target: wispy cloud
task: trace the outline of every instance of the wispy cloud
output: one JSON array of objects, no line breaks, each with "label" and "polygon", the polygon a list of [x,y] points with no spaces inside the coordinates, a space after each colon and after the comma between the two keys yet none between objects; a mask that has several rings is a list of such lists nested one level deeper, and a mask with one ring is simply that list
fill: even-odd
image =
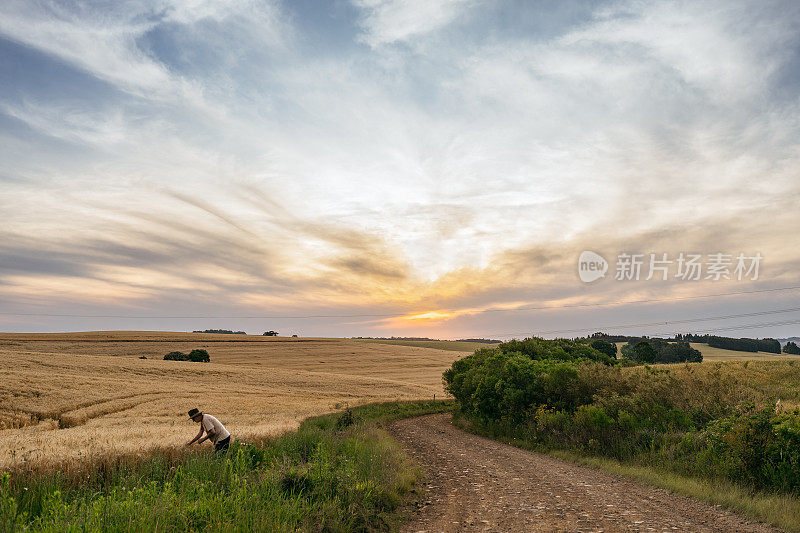
[{"label": "wispy cloud", "polygon": [[[573,263],[583,248],[613,255],[621,251],[761,251],[768,259],[768,283],[794,283],[800,257],[792,244],[797,223],[800,100],[796,76],[799,9],[793,2],[610,2],[550,10],[529,6],[524,18],[512,2],[415,2],[357,0],[345,10],[306,13],[300,4],[269,2],[148,2],[99,7],[51,2],[5,2],[0,9],[0,36],[9,43],[0,96],[0,206],[4,219],[0,264],[0,298],[5,306],[112,304],[112,299],[163,313],[221,305],[232,313],[369,311],[426,317],[411,321],[370,322],[362,327],[436,328],[445,333],[503,326],[483,311],[531,302],[602,301],[623,289],[612,284],[581,285]],[[708,286],[626,285],[625,294],[698,292]],[[37,83],[42,71],[53,71],[53,84]]]},{"label": "wispy cloud", "polygon": [[472,0],[354,0],[354,4],[363,11],[360,24],[363,30],[361,37],[366,43],[373,47],[419,37],[442,28],[454,20],[474,3]]}]

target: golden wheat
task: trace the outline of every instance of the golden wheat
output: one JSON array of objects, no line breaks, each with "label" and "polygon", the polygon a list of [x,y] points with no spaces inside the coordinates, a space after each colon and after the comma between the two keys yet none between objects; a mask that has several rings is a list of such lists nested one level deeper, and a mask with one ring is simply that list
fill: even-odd
[{"label": "golden wheat", "polygon": [[[348,405],[387,400],[443,397],[441,373],[464,353],[416,347],[365,343],[340,339],[295,339],[224,335],[139,332],[105,332],[66,334],[0,334],[0,446],[0,468],[38,468],[112,454],[146,453],[156,447],[178,447],[196,433],[197,426],[186,419],[186,410],[195,406],[220,418],[237,438],[253,439],[292,430],[304,418]],[[197,347],[210,351],[212,363],[162,361],[164,353],[176,350],[189,351]]]}]

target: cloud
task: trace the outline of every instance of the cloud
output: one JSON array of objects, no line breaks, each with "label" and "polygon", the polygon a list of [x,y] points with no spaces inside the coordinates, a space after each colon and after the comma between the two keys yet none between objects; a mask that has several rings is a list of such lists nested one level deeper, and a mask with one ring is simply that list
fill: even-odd
[{"label": "cloud", "polygon": [[126,124],[119,110],[112,110],[106,113],[66,107],[49,106],[27,101],[19,105],[0,103],[0,112],[23,122],[33,129],[50,136],[66,141],[94,146],[110,146],[123,141],[126,137]]},{"label": "cloud", "polygon": [[[26,289],[46,304],[48,286],[63,306],[80,301],[80,287],[103,303],[102,291],[117,287],[120,299],[162,311],[225,306],[234,314],[274,310],[420,314],[443,319],[412,321],[433,328],[521,328],[522,317],[507,324],[480,311],[532,302],[598,301],[647,294],[700,291],[701,286],[579,284],[573,262],[583,248],[603,253],[696,250],[762,251],[767,258],[769,283],[792,282],[800,258],[791,246],[797,215],[800,99],[788,71],[796,62],[798,8],[791,2],[644,3],[619,1],[554,12],[533,4],[524,18],[512,3],[362,1],[330,18],[326,10],[311,17],[294,3],[250,2],[143,2],[99,10],[80,4],[6,2],[0,10],[0,35],[46,54],[49,59],[9,46],[10,75],[0,92],[2,157],[0,203],[7,240],[0,250],[0,284],[5,306],[23,302]],[[320,46],[318,24],[337,35]],[[51,75],[47,85],[25,71]]]},{"label": "cloud", "polygon": [[[210,110],[202,83],[176,71],[154,57],[147,48],[140,46],[144,36],[164,25],[176,25],[187,39],[202,40],[194,27],[211,23],[241,36],[245,36],[261,45],[279,45],[286,32],[286,27],[273,4],[266,2],[174,2],[156,1],[108,5],[95,9],[87,5],[70,7],[54,2],[31,3],[20,0],[12,0],[3,4],[0,20],[0,35],[54,56],[116,86],[120,90],[140,97],[161,101],[181,102]],[[232,40],[210,39],[215,36],[214,29],[202,28],[206,42],[211,41],[221,48],[226,44],[230,47]]]},{"label": "cloud", "polygon": [[363,11],[360,25],[364,31],[360,38],[372,47],[410,40],[435,31],[451,23],[466,9],[470,7],[471,0],[353,0],[354,5]]}]

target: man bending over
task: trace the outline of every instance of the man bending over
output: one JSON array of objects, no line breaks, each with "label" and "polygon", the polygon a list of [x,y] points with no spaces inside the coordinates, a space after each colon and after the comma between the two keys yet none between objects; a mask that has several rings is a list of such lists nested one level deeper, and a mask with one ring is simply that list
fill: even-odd
[{"label": "man bending over", "polygon": [[[196,437],[186,444],[187,447],[197,442],[199,444],[210,438],[214,446],[216,452],[227,452],[230,442],[230,433],[218,419],[211,415],[202,413],[196,407],[188,412],[189,418],[193,421],[200,424],[200,430]],[[207,434],[203,438],[203,432]]]}]

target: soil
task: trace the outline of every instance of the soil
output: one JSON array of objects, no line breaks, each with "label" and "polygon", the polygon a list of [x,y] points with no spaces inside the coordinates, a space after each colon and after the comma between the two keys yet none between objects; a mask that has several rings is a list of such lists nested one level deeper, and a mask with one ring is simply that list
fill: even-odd
[{"label": "soil", "polygon": [[395,421],[387,428],[424,470],[427,489],[416,505],[412,520],[401,530],[410,532],[471,531],[536,532],[564,531],[585,532],[611,531],[774,532],[779,530],[767,525],[751,521],[727,509],[701,502],[595,469],[511,446],[466,432],[453,426],[449,413]]}]

